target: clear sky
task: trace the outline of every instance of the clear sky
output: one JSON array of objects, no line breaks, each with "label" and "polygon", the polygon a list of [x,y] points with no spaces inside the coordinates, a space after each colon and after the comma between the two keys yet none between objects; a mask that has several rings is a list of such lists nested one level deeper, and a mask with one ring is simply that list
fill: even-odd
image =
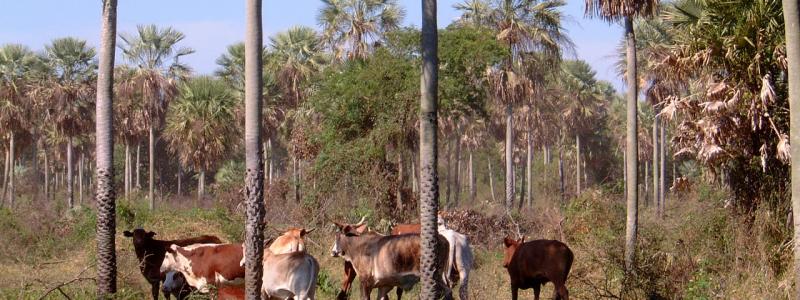
[{"label": "clear sky", "polygon": [[[244,39],[244,0],[120,0],[118,10],[118,32],[134,32],[137,24],[156,24],[160,26],[171,26],[187,34],[182,45],[194,48],[197,52],[183,59],[198,73],[210,73],[214,71],[216,58],[225,51],[227,45]],[[87,39],[93,46],[98,46],[100,25],[100,0],[0,0],[0,44],[11,43],[21,43],[37,50],[54,38],[72,36]],[[598,78],[611,81],[621,91],[622,85],[613,68],[614,52],[622,33],[620,25],[611,25],[595,19],[587,19],[583,17],[584,0],[567,0],[568,5],[563,9],[570,19],[565,25],[576,46],[576,56],[590,63],[598,73]],[[321,4],[320,0],[263,0],[264,34],[268,36],[298,24],[317,27],[316,16]],[[399,0],[406,12],[405,24],[419,27],[421,16],[421,0]],[[445,27],[460,14],[451,6],[461,0],[440,0],[438,5],[439,27]]]}]

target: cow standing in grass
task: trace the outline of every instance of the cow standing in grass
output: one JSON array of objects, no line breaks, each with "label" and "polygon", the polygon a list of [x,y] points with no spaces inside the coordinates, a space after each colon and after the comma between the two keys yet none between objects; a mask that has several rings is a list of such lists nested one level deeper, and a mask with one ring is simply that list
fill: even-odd
[{"label": "cow standing in grass", "polygon": [[[141,228],[137,228],[132,231],[124,231],[123,235],[132,239],[133,246],[139,263],[139,267],[142,274],[151,286],[151,293],[154,300],[158,300],[159,289],[160,285],[165,279],[166,272],[161,272],[160,268],[170,245],[186,246],[201,243],[223,243],[220,239],[214,236],[206,235],[191,238],[175,240],[158,240],[153,238],[157,233],[145,230]],[[169,299],[169,293],[164,293],[165,298]]]},{"label": "cow standing in grass", "polygon": [[523,237],[517,240],[506,237],[504,241],[505,248],[504,257],[504,266],[509,273],[512,296],[512,300],[518,300],[518,290],[533,288],[535,300],[539,299],[541,285],[551,281],[554,285],[556,295],[555,299],[568,300],[568,292],[565,285],[574,257],[568,246],[561,242],[553,240],[537,240],[525,242]]}]

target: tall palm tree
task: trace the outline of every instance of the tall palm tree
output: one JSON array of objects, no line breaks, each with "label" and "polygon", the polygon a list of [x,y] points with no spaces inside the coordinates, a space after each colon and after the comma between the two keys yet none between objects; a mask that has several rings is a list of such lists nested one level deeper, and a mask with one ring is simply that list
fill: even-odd
[{"label": "tall palm tree", "polygon": [[74,207],[73,181],[74,177],[74,138],[82,133],[91,126],[91,120],[85,117],[92,109],[91,97],[95,90],[90,83],[94,78],[96,65],[95,58],[95,49],[87,45],[86,41],[68,37],[53,40],[51,44],[45,46],[45,60],[53,72],[51,81],[38,94],[39,101],[45,101],[42,106],[46,107],[46,119],[53,124],[60,134],[66,138],[66,182],[67,202],[69,209]]},{"label": "tall palm tree", "polygon": [[602,19],[611,22],[624,20],[624,28],[627,51],[627,82],[629,86],[627,93],[627,102],[626,161],[626,192],[627,196],[626,207],[627,214],[626,221],[625,264],[626,273],[631,275],[635,261],[635,252],[638,229],[638,174],[637,105],[638,85],[636,53],[636,42],[634,32],[633,21],[636,17],[653,15],[658,7],[658,0],[586,0],[586,15],[598,16]]},{"label": "tall palm tree", "polygon": [[438,163],[437,143],[438,107],[438,56],[437,7],[436,0],[422,0],[422,37],[421,41],[422,59],[421,93],[420,108],[420,208],[421,238],[421,279],[422,283],[420,299],[428,300],[439,299],[441,295],[441,291],[437,284],[438,279],[436,275],[441,267],[436,265],[437,249],[437,224],[439,196],[437,167]]},{"label": "tall palm tree", "polygon": [[101,40],[97,81],[96,122],[96,195],[97,217],[96,233],[97,255],[97,276],[98,298],[107,298],[116,292],[116,266],[115,237],[116,231],[113,156],[113,93],[117,3],[117,0],[103,0]]},{"label": "tall palm tree", "polygon": [[[800,9],[797,1],[787,0],[783,0],[783,12],[785,23],[786,47],[787,57],[790,112],[790,143],[794,145],[800,145]],[[794,253],[795,279],[796,295],[800,295],[800,147],[795,146],[791,150],[792,163],[791,166],[791,180],[792,184],[791,188],[793,216],[794,220]]]},{"label": "tall palm tree", "polygon": [[154,209],[154,195],[155,131],[161,124],[170,101],[177,95],[177,81],[188,76],[190,68],[178,60],[183,56],[194,53],[193,49],[185,47],[180,47],[176,45],[185,38],[184,34],[170,27],[159,28],[154,25],[138,25],[136,35],[122,33],[120,37],[124,45],[120,46],[124,57],[137,68],[137,72],[130,81],[124,84],[132,86],[124,90],[138,93],[147,106],[149,145],[149,184],[148,193],[150,209]]},{"label": "tall palm tree", "polygon": [[264,178],[261,145],[262,79],[263,64],[262,57],[263,50],[262,11],[262,0],[246,0],[245,62],[245,149],[246,159],[245,198],[247,216],[245,232],[245,290],[247,299],[260,299],[261,292],[263,245],[264,216],[265,212],[263,197]]},{"label": "tall palm tree", "polygon": [[602,95],[599,89],[596,85],[595,73],[587,63],[578,59],[577,61],[568,61],[564,63],[563,73],[561,77],[561,85],[567,98],[564,102],[565,106],[562,112],[563,119],[567,126],[575,134],[576,148],[576,193],[581,194],[581,163],[583,159],[581,155],[581,135],[586,133],[582,132],[593,123],[595,113],[601,106]]},{"label": "tall palm tree", "polygon": [[235,110],[237,102],[235,97],[223,81],[206,76],[190,79],[180,87],[180,94],[170,107],[167,115],[164,136],[168,143],[170,150],[178,156],[182,165],[187,167],[191,167],[199,173],[198,180],[198,198],[203,197],[205,184],[205,171],[211,168],[223,158],[225,154],[230,152],[238,140],[238,129]]},{"label": "tall palm tree", "polygon": [[398,5],[397,0],[322,0],[324,6],[320,9],[317,19],[323,30],[323,39],[327,47],[331,48],[335,59],[340,61],[348,59],[362,59],[367,57],[374,43],[382,41],[385,33],[399,27],[405,14],[404,10]]},{"label": "tall palm tree", "polygon": [[27,114],[30,108],[25,96],[26,76],[30,76],[30,70],[38,63],[39,59],[31,50],[24,46],[13,44],[8,44],[0,47],[0,133],[5,135],[9,143],[7,149],[9,157],[7,163],[8,177],[3,190],[4,192],[0,197],[0,205],[6,201],[13,205],[15,196],[15,181],[13,167],[16,158],[15,151],[15,135],[29,127],[30,123]]},{"label": "tall palm tree", "polygon": [[463,0],[465,1],[454,4],[453,8],[463,13],[458,20],[459,24],[480,27],[487,27],[491,25],[491,8],[490,3],[486,0]]}]

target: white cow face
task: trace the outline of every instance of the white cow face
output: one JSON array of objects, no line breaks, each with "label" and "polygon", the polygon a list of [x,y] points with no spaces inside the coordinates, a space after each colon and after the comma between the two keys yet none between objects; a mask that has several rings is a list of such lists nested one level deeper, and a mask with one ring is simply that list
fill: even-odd
[{"label": "white cow face", "polygon": [[333,245],[331,249],[331,255],[334,257],[338,257],[344,254],[344,252],[341,247],[341,241],[344,237],[344,236],[341,232],[337,232],[334,241]]}]

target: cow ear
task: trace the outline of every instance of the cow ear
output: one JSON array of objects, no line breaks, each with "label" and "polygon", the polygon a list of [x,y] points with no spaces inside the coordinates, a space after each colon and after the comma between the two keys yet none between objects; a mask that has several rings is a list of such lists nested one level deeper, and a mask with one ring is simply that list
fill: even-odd
[{"label": "cow ear", "polygon": [[147,233],[147,237],[152,238],[156,235],[156,233],[151,231]]},{"label": "cow ear", "polygon": [[307,230],[304,228],[303,230],[302,228],[300,235],[301,237],[307,235],[316,230],[316,228],[314,228]]},{"label": "cow ear", "polygon": [[343,231],[343,230],[345,226],[346,225],[341,224],[337,222],[333,222],[333,223],[337,229],[337,231]]},{"label": "cow ear", "polygon": [[505,237],[504,239],[504,243],[505,247],[509,247],[516,243],[517,242],[508,237]]},{"label": "cow ear", "polygon": [[127,230],[123,232],[123,236],[128,237],[133,237],[133,233],[129,231],[128,232]]},{"label": "cow ear", "polygon": [[367,227],[367,224],[363,224],[358,226],[353,230],[358,234],[360,235],[362,234],[366,231]]},{"label": "cow ear", "polygon": [[169,253],[175,254],[178,247],[178,245],[174,244],[172,244],[165,250]]}]

